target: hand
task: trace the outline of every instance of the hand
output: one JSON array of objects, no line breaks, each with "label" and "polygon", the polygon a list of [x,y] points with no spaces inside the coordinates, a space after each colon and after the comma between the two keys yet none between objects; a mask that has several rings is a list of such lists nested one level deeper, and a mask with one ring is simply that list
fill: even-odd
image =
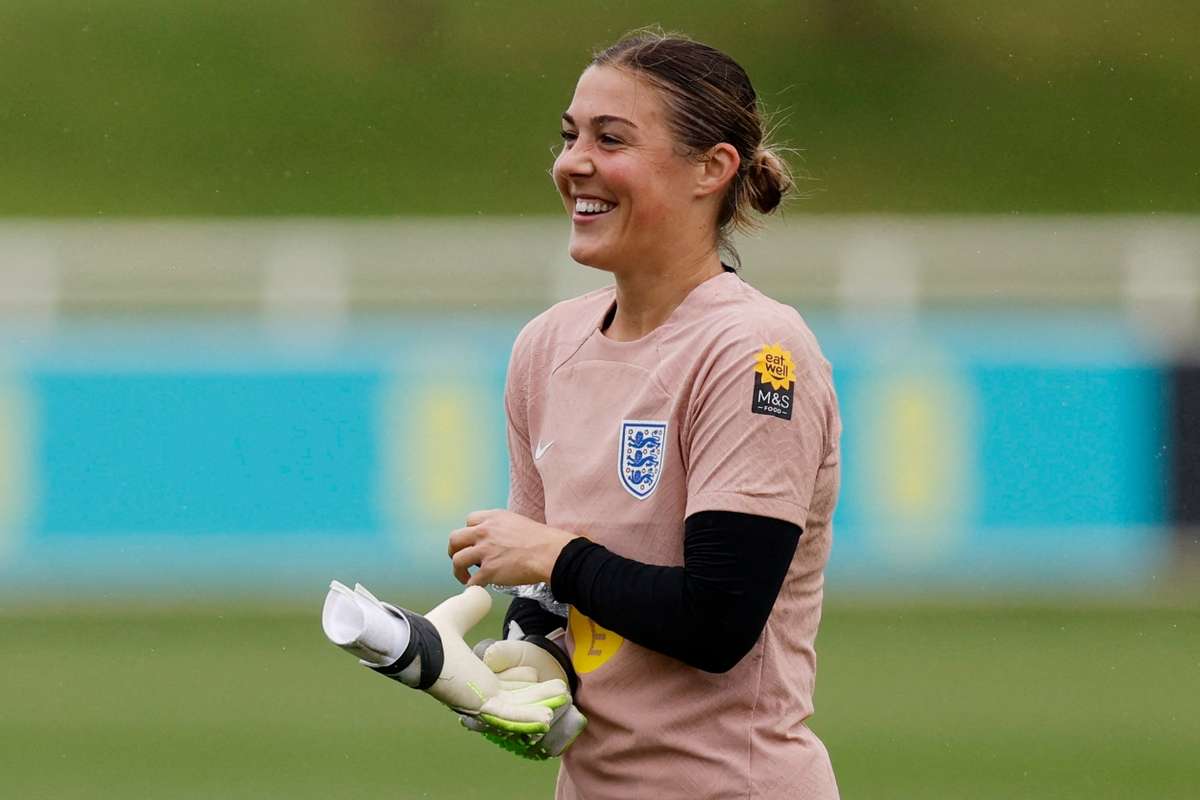
[{"label": "hand", "polygon": [[[474,651],[497,676],[503,689],[514,690],[535,686],[545,686],[564,683],[574,688],[578,680],[569,661],[556,643],[543,637],[526,638],[518,623],[514,621],[509,626],[508,636],[504,641],[484,640],[475,645]],[[476,717],[460,715],[463,726],[482,734],[485,738],[507,750],[523,757],[536,760],[558,757],[577,739],[587,725],[587,719],[571,701],[555,708],[547,731],[541,735],[522,734],[507,726],[494,724],[483,713]]]},{"label": "hand", "polygon": [[[518,585],[548,582],[556,560],[563,547],[577,536],[505,510],[496,509],[472,512],[466,519],[467,526],[450,533],[448,552],[451,558],[456,579],[467,585],[482,585],[493,583],[504,585]],[[471,566],[480,567],[473,574],[468,571]]]},{"label": "hand", "polygon": [[579,737],[588,721],[573,703],[568,702],[555,708],[546,733],[525,732],[487,721],[487,715],[482,714],[476,717],[460,715],[460,720],[463,727],[481,734],[489,741],[516,755],[533,760],[543,760],[560,756]]},{"label": "hand", "polygon": [[357,656],[369,656],[360,663],[395,680],[426,692],[462,716],[476,717],[506,736],[530,737],[539,741],[550,729],[560,709],[570,705],[570,691],[564,679],[503,682],[468,646],[462,637],[487,614],[491,606],[490,595],[481,587],[470,587],[423,615],[382,602],[359,584],[353,591],[336,581],[332,583],[322,614],[322,626],[332,642]]},{"label": "hand", "polygon": [[463,636],[489,612],[492,602],[487,590],[474,586],[446,600],[424,615],[380,601],[362,585],[352,590],[335,580],[331,585],[322,613],[322,626],[331,642],[361,658],[364,665],[411,687],[426,691],[449,707],[477,714],[483,703],[501,691],[498,679],[465,642]]}]

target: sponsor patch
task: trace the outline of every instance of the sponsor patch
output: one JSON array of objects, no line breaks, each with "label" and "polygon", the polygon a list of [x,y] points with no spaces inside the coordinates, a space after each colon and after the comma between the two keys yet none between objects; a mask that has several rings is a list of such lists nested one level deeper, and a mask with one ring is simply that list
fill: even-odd
[{"label": "sponsor patch", "polygon": [[780,343],[768,346],[764,345],[756,358],[754,369],[754,383],[751,409],[752,413],[768,415],[787,420],[791,420],[795,377],[795,366],[789,351],[783,349]]},{"label": "sponsor patch", "polygon": [[622,424],[618,465],[620,480],[625,489],[638,500],[646,499],[655,490],[662,472],[666,446],[667,422],[661,421],[624,420]]},{"label": "sponsor patch", "polygon": [[599,668],[615,655],[623,643],[623,637],[599,625],[578,611],[575,607],[571,605],[568,615],[568,626],[574,641],[574,646],[571,656],[572,663],[577,673],[581,675],[589,673]]}]

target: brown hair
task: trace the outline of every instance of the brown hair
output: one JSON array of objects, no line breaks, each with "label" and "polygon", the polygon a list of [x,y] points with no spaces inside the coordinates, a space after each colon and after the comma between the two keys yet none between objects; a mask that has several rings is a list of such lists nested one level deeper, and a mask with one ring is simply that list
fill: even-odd
[{"label": "brown hair", "polygon": [[735,146],[741,163],[723,198],[717,218],[717,246],[728,253],[736,265],[741,266],[730,238],[732,232],[754,229],[756,222],[749,209],[768,214],[775,210],[794,184],[790,168],[775,147],[764,141],[763,116],[754,89],[744,69],[725,53],[681,35],[656,31],[636,31],[596,54],[590,65],[630,69],[660,90],[668,111],[668,124],[688,157],[699,157],[721,142]]}]

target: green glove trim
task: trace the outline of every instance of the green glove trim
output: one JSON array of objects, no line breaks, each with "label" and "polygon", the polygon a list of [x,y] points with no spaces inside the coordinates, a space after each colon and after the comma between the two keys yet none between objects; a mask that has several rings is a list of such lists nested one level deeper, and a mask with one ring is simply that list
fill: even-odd
[{"label": "green glove trim", "polygon": [[536,705],[540,705],[554,710],[570,703],[571,699],[570,695],[558,695],[537,702]]},{"label": "green glove trim", "polygon": [[479,718],[499,729],[513,733],[530,734],[543,734],[549,731],[548,723],[533,722],[520,722],[503,719],[487,713],[480,713]]}]

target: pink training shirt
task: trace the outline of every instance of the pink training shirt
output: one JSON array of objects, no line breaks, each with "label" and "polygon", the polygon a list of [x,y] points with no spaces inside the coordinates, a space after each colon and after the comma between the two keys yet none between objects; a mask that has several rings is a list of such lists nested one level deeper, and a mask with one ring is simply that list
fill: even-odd
[{"label": "pink training shirt", "polygon": [[816,662],[814,644],[821,613],[823,574],[831,543],[830,522],[838,494],[840,422],[830,369],[809,329],[795,310],[768,298],[729,272],[698,285],[659,327],[635,342],[610,341],[599,329],[616,298],[612,286],[558,304],[528,323],[515,342],[506,389],[511,467],[510,510],[588,538],[625,557],[652,564],[682,565],[684,518],[702,510],[725,510],[778,518],[803,527],[800,542],[763,633],[749,654],[726,674],[707,673],[629,641],[571,609],[566,646],[581,679],[575,701],[590,721],[587,729],[564,756],[557,783],[556,800],[592,800],[748,798],[782,800],[837,798],[837,788],[826,750],[804,722],[811,715]]}]

